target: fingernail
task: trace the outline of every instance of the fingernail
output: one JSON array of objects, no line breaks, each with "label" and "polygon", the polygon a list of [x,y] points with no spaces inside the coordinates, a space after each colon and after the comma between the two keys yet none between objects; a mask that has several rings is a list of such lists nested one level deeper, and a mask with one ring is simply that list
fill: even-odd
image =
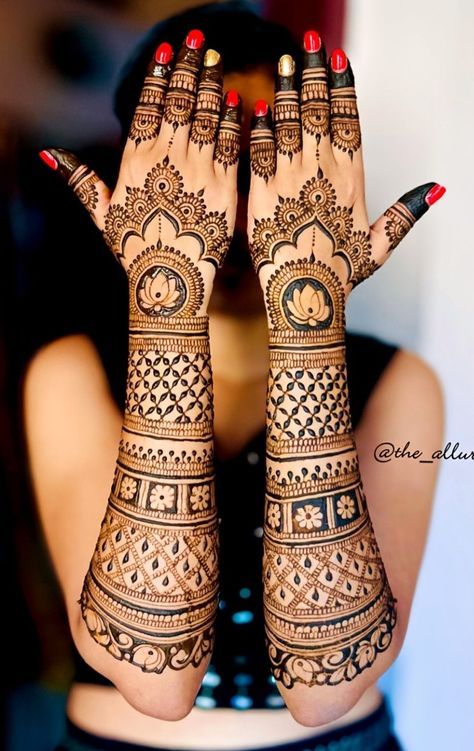
[{"label": "fingernail", "polygon": [[288,77],[294,75],[296,66],[294,60],[291,55],[285,54],[280,59],[278,65],[278,72],[280,76]]},{"label": "fingernail", "polygon": [[204,43],[204,34],[199,29],[194,29],[188,33],[187,37],[185,42],[187,47],[191,49],[197,49],[195,50],[201,49]]},{"label": "fingernail", "polygon": [[221,59],[221,55],[216,50],[212,49],[208,49],[205,54],[203,63],[204,67],[212,67],[217,66]]},{"label": "fingernail", "polygon": [[50,168],[56,171],[58,168],[58,162],[51,153],[46,150],[39,151],[39,156],[46,165]]},{"label": "fingernail", "polygon": [[264,100],[259,100],[255,103],[254,112],[255,116],[258,117],[264,117],[267,115],[269,107],[268,103]]},{"label": "fingernail", "polygon": [[312,53],[319,52],[321,48],[322,44],[322,40],[318,32],[313,30],[308,30],[304,35],[304,48],[306,52]]},{"label": "fingernail", "polygon": [[428,192],[425,197],[425,201],[430,207],[439,200],[444,195],[446,191],[446,187],[436,184]]},{"label": "fingernail", "polygon": [[166,42],[162,42],[157,48],[155,54],[155,62],[159,64],[168,64],[173,56],[173,50],[170,44]]},{"label": "fingernail", "polygon": [[331,67],[334,72],[339,73],[343,73],[347,68],[348,61],[345,53],[342,49],[338,48],[332,52],[331,57]]},{"label": "fingernail", "polygon": [[225,100],[225,104],[229,107],[234,108],[238,107],[239,103],[239,95],[237,91],[235,90],[229,90],[227,93]]}]

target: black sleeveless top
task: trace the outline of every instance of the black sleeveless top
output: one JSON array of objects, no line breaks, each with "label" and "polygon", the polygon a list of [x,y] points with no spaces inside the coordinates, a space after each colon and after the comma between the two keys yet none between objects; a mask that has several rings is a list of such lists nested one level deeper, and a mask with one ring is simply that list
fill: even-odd
[{"label": "black sleeveless top", "polygon": [[[211,663],[194,704],[200,708],[231,707],[237,709],[262,708],[282,708],[284,704],[271,676],[265,650],[261,587],[261,570],[263,523],[263,505],[265,482],[265,431],[261,430],[235,457],[221,461],[216,457],[216,492],[219,506],[221,550],[220,556],[221,586],[220,601],[216,625],[216,640]],[[354,428],[359,421],[365,405],[376,383],[398,348],[371,337],[347,333],[346,339],[349,394]],[[75,677],[76,682],[111,685],[109,681],[89,667],[75,651],[76,668]]]}]

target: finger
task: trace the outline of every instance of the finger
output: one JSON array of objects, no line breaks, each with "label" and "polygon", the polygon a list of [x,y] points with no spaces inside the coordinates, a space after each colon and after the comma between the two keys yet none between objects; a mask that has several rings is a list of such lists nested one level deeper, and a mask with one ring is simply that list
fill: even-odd
[{"label": "finger", "polygon": [[240,151],[242,102],[238,92],[234,90],[230,90],[225,97],[224,102],[214,155],[214,160],[217,173],[221,168],[226,174],[229,169],[237,168]]},{"label": "finger", "polygon": [[272,124],[271,112],[268,103],[263,100],[258,100],[255,105],[254,112],[254,116],[250,138],[250,161],[252,177],[263,178],[267,183],[270,178],[274,176],[276,169],[276,157],[275,142]]},{"label": "finger", "polygon": [[349,60],[342,49],[335,49],[331,56],[329,68],[330,108],[330,130],[334,156],[337,159],[346,154],[352,162],[355,155],[360,153],[361,139],[360,124],[354,82],[354,75]]},{"label": "finger", "polygon": [[443,186],[433,182],[429,182],[414,189],[405,194],[382,215],[371,227],[370,239],[374,261],[380,266],[387,260],[391,253],[419,219],[427,212],[429,208],[443,196],[446,190]]},{"label": "finger", "polygon": [[42,150],[39,155],[45,164],[53,170],[58,172],[67,182],[91,216],[98,227],[103,230],[105,226],[105,215],[109,207],[111,196],[110,190],[94,171],[85,165],[71,152],[61,149]]},{"label": "finger", "polygon": [[166,96],[171,70],[171,62],[173,55],[172,47],[165,42],[159,45],[149,66],[128,135],[128,142],[137,146],[144,142],[153,140],[158,136],[162,120]]},{"label": "finger", "polygon": [[204,148],[208,155],[208,159],[212,161],[222,106],[222,92],[223,76],[221,55],[213,49],[208,49],[204,57],[204,61],[198,90],[195,113],[191,130],[190,143],[200,151]]},{"label": "finger", "polygon": [[301,114],[303,137],[303,156],[307,155],[311,158],[315,157],[319,160],[321,154],[332,156],[330,147],[329,130],[329,98],[327,80],[326,52],[319,33],[311,30],[305,33],[304,40],[304,67],[302,76],[301,97]]},{"label": "finger", "polygon": [[196,98],[199,76],[203,56],[204,34],[196,29],[189,32],[178,54],[175,68],[171,76],[165,103],[164,120],[160,135],[167,141],[174,141],[173,137],[179,129],[181,130],[180,141],[187,146],[187,141]]},{"label": "finger", "polygon": [[295,84],[295,73],[296,69],[294,59],[289,55],[284,55],[279,59],[274,103],[275,135],[277,158],[277,168],[280,169],[281,165],[290,164],[295,156],[301,153],[302,144],[301,131],[299,96]]}]

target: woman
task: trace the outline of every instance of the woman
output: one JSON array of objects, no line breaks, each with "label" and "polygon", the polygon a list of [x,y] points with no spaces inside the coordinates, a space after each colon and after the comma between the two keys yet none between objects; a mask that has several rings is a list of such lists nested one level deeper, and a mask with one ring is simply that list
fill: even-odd
[{"label": "woman", "polygon": [[[414,355],[366,337],[345,334],[345,300],[352,289],[382,265],[402,236],[444,191],[432,182],[405,195],[370,229],[365,208],[359,127],[351,67],[342,49],[327,58],[317,31],[306,32],[303,54],[285,32],[232,3],[223,10],[205,6],[153,29],[120,86],[116,105],[127,141],[114,194],[96,174],[69,153],[49,148],[43,161],[68,179],[127,273],[129,300],[129,358],[117,378],[128,374],[123,422],[107,337],[118,336],[107,276],[94,280],[108,326],[91,338],[80,324],[38,351],[28,369],[25,388],[25,419],[33,480],[47,539],[64,593],[74,640],[82,657],[68,703],[69,733],[63,748],[397,748],[376,680],[394,660],[403,640],[425,539],[435,480],[433,465],[382,465],[372,458],[375,446],[386,439],[403,446],[407,440],[427,451],[439,444],[442,427],[441,391],[433,373]],[[241,99],[244,104],[243,133],[237,201],[237,168]],[[270,111],[274,64],[279,59],[273,124]],[[247,160],[249,105],[256,99]],[[61,304],[60,292],[53,302],[59,316],[75,306]],[[95,278],[95,266],[81,258],[89,277]],[[223,63],[227,93],[221,108]],[[210,377],[208,312],[214,389]],[[260,591],[263,552],[263,608]]]}]

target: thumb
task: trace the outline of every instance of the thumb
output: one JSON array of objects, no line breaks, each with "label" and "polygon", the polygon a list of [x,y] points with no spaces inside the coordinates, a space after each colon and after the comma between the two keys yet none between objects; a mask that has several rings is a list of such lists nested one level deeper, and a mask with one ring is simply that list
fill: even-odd
[{"label": "thumb", "polygon": [[89,213],[100,230],[105,228],[105,215],[110,204],[111,192],[106,185],[93,170],[85,165],[71,152],[61,149],[50,148],[39,153],[40,157],[47,166],[61,175],[67,182]]},{"label": "thumb", "polygon": [[410,230],[418,219],[426,213],[430,207],[444,195],[446,189],[437,183],[431,182],[417,187],[406,193],[381,216],[371,227],[370,238],[373,258],[379,267],[388,259],[390,252],[394,249]]}]

